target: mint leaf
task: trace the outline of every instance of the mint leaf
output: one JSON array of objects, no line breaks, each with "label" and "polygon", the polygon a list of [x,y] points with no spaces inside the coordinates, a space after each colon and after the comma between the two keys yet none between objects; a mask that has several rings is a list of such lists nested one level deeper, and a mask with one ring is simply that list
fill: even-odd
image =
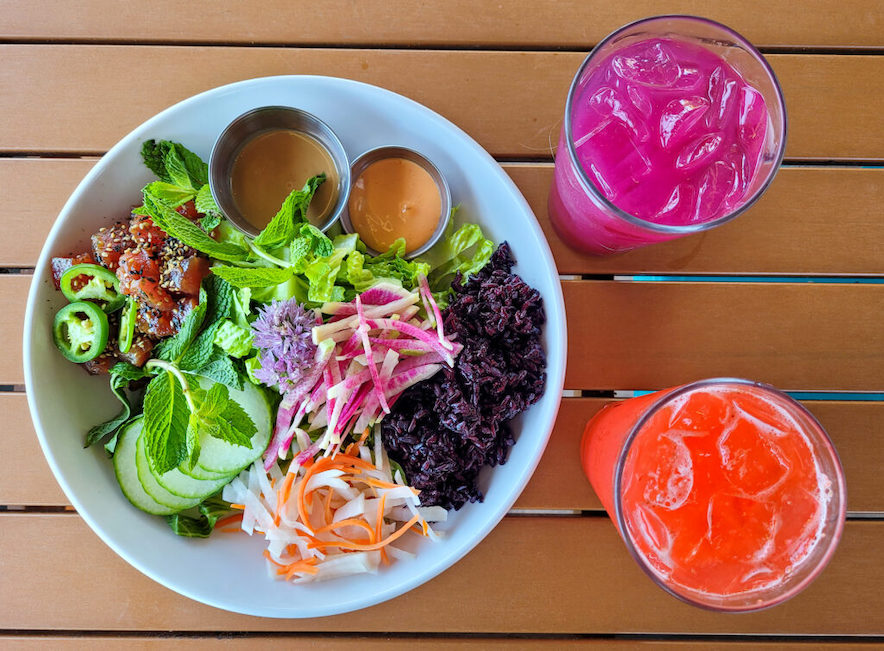
[{"label": "mint leaf", "polygon": [[183,188],[176,185],[160,181],[156,181],[147,185],[143,191],[148,192],[154,197],[172,208],[176,208],[194,198],[195,194],[191,188]]},{"label": "mint leaf", "polygon": [[222,384],[216,383],[207,391],[198,410],[199,417],[206,419],[213,419],[222,415],[229,401],[229,392],[226,386]]},{"label": "mint leaf", "polygon": [[[112,375],[110,381],[110,388],[115,396],[120,402],[122,406],[121,410],[117,415],[105,422],[92,427],[86,434],[84,448],[87,448],[98,442],[108,435],[117,431],[131,416],[131,407],[128,397],[125,392],[125,388],[128,386],[129,380],[121,374]],[[114,368],[121,365],[117,364]]]},{"label": "mint leaf", "polygon": [[231,444],[249,448],[251,445],[251,437],[234,427],[227,421],[223,419],[217,419],[217,430],[211,432],[213,436]]},{"label": "mint leaf", "polygon": [[326,177],[324,173],[309,179],[301,190],[294,190],[286,198],[277,214],[254,240],[254,244],[267,249],[272,249],[288,245],[296,234],[298,224],[305,222],[307,209],[318,187],[325,181]]},{"label": "mint leaf", "polygon": [[200,452],[201,422],[195,413],[191,412],[188,418],[188,422],[186,434],[186,457],[184,461],[188,469],[193,469],[197,462]]},{"label": "mint leaf", "polygon": [[145,450],[153,468],[160,474],[164,473],[178,466],[187,457],[187,434],[190,410],[178,379],[170,371],[163,370],[153,378],[147,388],[144,399],[144,422]]},{"label": "mint leaf", "polygon": [[185,244],[212,257],[230,262],[245,261],[248,256],[248,251],[240,245],[229,242],[218,242],[213,239],[198,226],[149,193],[147,185],[144,192],[144,208],[155,224],[169,235],[180,240]]},{"label": "mint leaf", "polygon": [[166,516],[167,522],[175,534],[187,537],[200,537],[204,538],[210,535],[219,519],[233,512],[229,504],[216,494],[199,505],[196,510],[199,516],[180,513]]},{"label": "mint leaf", "polygon": [[164,361],[172,362],[181,358],[194,339],[204,320],[207,308],[206,293],[201,288],[201,302],[188,313],[180,329],[175,335],[160,342],[153,350],[154,357]]},{"label": "mint leaf", "polygon": [[141,153],[143,162],[161,181],[170,182],[171,180],[165,168],[165,148],[154,140],[148,140],[143,143]]},{"label": "mint leaf", "polygon": [[179,154],[174,144],[169,143],[170,145],[165,152],[164,163],[172,184],[196,192],[185,164],[182,158]]},{"label": "mint leaf", "polygon": [[119,362],[111,368],[109,372],[112,378],[117,377],[128,381],[132,381],[150,376],[149,371],[126,362]]},{"label": "mint leaf", "polygon": [[256,434],[257,430],[256,426],[253,421],[240,404],[233,400],[228,400],[225,405],[225,408],[221,415],[224,422],[230,424],[231,428],[237,432],[241,436],[240,441],[246,441],[238,445],[249,446],[251,438]]},{"label": "mint leaf", "polygon": [[221,214],[214,212],[209,212],[200,219],[200,225],[202,229],[208,233],[218,227],[221,222]]},{"label": "mint leaf", "polygon": [[206,297],[205,316],[203,320],[204,329],[192,342],[180,358],[179,366],[182,371],[193,371],[207,364],[214,351],[214,344],[215,334],[222,321],[228,317],[231,312],[234,299],[232,286],[219,277],[209,276],[204,280],[203,291]]},{"label": "mint leaf", "polygon": [[206,364],[192,373],[199,375],[239,390],[243,389],[243,380],[232,361],[227,355],[216,350]]},{"label": "mint leaf", "polygon": [[175,152],[177,158],[181,160],[191,183],[192,187],[199,188],[208,183],[208,165],[197,155],[179,143],[169,143]]},{"label": "mint leaf", "polygon": [[290,267],[286,268],[270,267],[257,267],[253,268],[222,266],[216,266],[211,268],[212,273],[238,288],[256,288],[271,287],[288,281],[294,274],[294,270]]}]

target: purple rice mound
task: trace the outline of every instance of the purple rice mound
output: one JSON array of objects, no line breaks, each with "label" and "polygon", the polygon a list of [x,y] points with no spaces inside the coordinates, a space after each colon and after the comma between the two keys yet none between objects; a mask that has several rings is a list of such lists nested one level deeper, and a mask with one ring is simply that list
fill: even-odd
[{"label": "purple rice mound", "polygon": [[483,501],[477,481],[481,468],[505,463],[514,439],[508,422],[540,398],[546,382],[546,356],[540,342],[545,315],[541,295],[511,271],[514,261],[508,243],[500,245],[484,268],[464,283],[459,274],[452,284],[455,295],[442,314],[446,335],[453,335],[464,348],[456,359],[454,368],[445,367],[433,377],[406,390],[382,422],[382,437],[390,458],[401,465],[410,484],[421,491],[421,505],[458,509],[467,502]]}]

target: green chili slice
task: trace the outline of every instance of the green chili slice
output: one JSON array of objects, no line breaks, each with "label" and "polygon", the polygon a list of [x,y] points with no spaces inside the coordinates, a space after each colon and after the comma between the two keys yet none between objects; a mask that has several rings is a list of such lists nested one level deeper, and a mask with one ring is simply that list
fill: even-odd
[{"label": "green chili slice", "polygon": [[132,345],[136,323],[137,309],[137,305],[133,297],[129,296],[120,317],[118,340],[118,348],[121,353],[128,353]]},{"label": "green chili slice", "polygon": [[55,315],[53,328],[54,342],[63,355],[72,362],[81,363],[89,361],[99,356],[104,350],[108,341],[109,328],[107,316],[96,304],[85,301],[79,301],[65,306]]},{"label": "green chili slice", "polygon": [[121,308],[126,302],[126,296],[120,293],[119,280],[115,274],[107,269],[98,265],[85,263],[75,265],[63,273],[60,280],[60,289],[68,300],[72,302],[83,301],[91,301],[97,303],[105,313],[111,313]]}]

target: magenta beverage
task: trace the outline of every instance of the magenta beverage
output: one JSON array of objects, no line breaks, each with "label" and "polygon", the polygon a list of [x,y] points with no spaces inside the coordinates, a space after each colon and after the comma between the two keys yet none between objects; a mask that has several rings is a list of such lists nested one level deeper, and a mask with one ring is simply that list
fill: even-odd
[{"label": "magenta beverage", "polygon": [[778,85],[764,59],[748,43],[723,26],[701,19],[671,16],[648,19],[624,28],[609,37],[588,57],[572,85],[557,154],[554,180],[548,204],[553,225],[565,241],[585,252],[601,254],[617,252],[699,231],[731,219],[753,202],[769,184],[782,158],[785,130],[785,116]]}]

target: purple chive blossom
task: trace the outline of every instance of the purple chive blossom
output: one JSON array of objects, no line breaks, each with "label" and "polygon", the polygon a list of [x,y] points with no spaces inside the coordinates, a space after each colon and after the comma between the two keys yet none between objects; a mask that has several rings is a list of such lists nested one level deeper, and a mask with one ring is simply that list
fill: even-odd
[{"label": "purple chive blossom", "polygon": [[252,325],[254,336],[254,346],[260,350],[259,361],[261,367],[254,371],[255,377],[267,386],[278,385],[280,392],[284,394],[295,389],[299,382],[308,374],[315,359],[316,346],[312,342],[311,330],[317,323],[313,312],[304,308],[294,299],[283,301],[274,301],[259,310],[259,316]]}]

